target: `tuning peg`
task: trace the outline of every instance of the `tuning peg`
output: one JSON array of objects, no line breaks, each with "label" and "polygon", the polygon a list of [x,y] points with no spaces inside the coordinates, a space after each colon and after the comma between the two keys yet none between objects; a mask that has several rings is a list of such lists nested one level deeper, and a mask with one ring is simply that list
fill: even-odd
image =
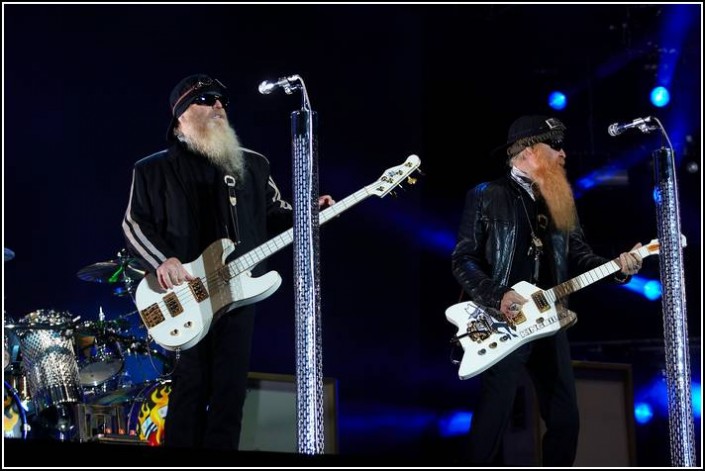
[{"label": "tuning peg", "polygon": [[417,182],[417,178],[415,178],[410,176],[408,177],[407,178],[407,183],[410,185],[415,185]]},{"label": "tuning peg", "polygon": [[422,176],[426,176],[426,174],[422,171],[420,170],[422,169],[418,168],[415,170]]}]

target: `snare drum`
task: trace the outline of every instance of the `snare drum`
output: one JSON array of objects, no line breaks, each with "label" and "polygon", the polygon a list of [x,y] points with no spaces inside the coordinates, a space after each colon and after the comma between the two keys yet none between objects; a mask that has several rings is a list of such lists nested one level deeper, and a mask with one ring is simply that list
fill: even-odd
[{"label": "snare drum", "polygon": [[5,438],[18,438],[25,439],[27,436],[27,424],[26,413],[16,392],[8,383],[4,381],[4,395],[3,393],[4,405],[3,430]]},{"label": "snare drum", "polygon": [[78,331],[75,337],[77,357],[81,384],[85,387],[93,387],[101,385],[114,377],[122,371],[124,363],[121,346],[114,333],[93,326],[92,322],[86,322]]}]

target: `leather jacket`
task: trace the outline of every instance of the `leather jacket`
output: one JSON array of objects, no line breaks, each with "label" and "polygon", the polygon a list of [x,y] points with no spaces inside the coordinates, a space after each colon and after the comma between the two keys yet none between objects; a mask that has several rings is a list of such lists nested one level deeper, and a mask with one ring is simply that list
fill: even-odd
[{"label": "leather jacket", "polygon": [[[517,253],[517,242],[521,237],[531,241],[531,226],[521,200],[524,189],[508,174],[495,181],[480,184],[468,192],[459,230],[457,243],[452,255],[452,270],[455,277],[473,301],[482,305],[498,309],[504,293],[511,290],[511,286],[522,280],[518,272],[526,273],[526,267],[522,270],[517,266],[522,263],[526,264],[527,257]],[[552,256],[552,277],[557,284],[567,280],[569,271],[577,270],[578,274],[589,270],[609,261],[595,254],[585,241],[583,232],[579,224],[577,228],[568,234],[554,229],[550,233]]]}]

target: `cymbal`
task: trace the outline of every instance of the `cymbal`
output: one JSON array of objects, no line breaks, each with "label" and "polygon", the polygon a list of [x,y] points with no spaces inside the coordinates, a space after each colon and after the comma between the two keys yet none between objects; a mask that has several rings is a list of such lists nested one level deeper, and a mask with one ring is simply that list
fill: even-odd
[{"label": "cymbal", "polygon": [[103,283],[111,284],[123,282],[125,277],[134,280],[139,280],[144,277],[145,273],[137,259],[127,259],[125,260],[111,260],[103,262],[99,262],[85,267],[77,272],[78,278],[82,280]]},{"label": "cymbal", "polygon": [[8,248],[4,248],[4,262],[6,262],[13,259],[15,257],[15,253],[10,249]]}]

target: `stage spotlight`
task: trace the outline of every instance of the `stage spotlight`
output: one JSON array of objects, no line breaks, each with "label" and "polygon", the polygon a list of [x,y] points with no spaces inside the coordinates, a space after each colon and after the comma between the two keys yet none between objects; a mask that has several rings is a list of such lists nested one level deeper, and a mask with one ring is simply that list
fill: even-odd
[{"label": "stage spotlight", "polygon": [[548,100],[548,104],[552,109],[557,110],[563,110],[567,105],[567,98],[565,94],[559,91],[554,91],[549,94]]},{"label": "stage spotlight", "polygon": [[662,292],[662,288],[660,282],[656,280],[647,281],[644,285],[643,290],[644,296],[648,299],[652,301],[660,299]]},{"label": "stage spotlight", "polygon": [[466,434],[470,428],[473,413],[465,411],[455,411],[440,419],[438,423],[439,433],[442,437],[448,437]]},{"label": "stage spotlight", "polygon": [[651,301],[654,301],[660,299],[662,292],[661,283],[657,280],[652,280],[635,274],[628,283],[621,286],[627,289],[631,290],[642,295]]},{"label": "stage spotlight", "polygon": [[650,96],[652,104],[657,107],[664,107],[669,103],[670,99],[670,93],[667,88],[662,86],[659,86],[652,89]]},{"label": "stage spotlight", "polygon": [[642,425],[647,423],[651,421],[653,417],[653,411],[651,406],[648,403],[643,402],[639,403],[636,403],[634,409],[634,416],[637,423]]},{"label": "stage spotlight", "polygon": [[697,420],[701,418],[701,412],[702,392],[700,383],[692,382],[691,385],[691,392],[693,411],[694,416]]}]

